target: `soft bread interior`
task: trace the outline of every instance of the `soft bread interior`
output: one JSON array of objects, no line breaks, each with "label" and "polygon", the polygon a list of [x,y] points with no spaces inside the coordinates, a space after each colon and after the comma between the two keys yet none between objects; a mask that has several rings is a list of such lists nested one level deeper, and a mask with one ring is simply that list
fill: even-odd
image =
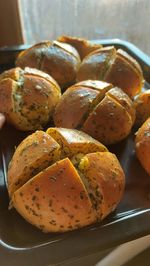
[{"label": "soft bread interior", "polygon": [[101,210],[100,206],[101,200],[102,195],[100,194],[100,190],[99,192],[97,187],[97,189],[92,186],[90,180],[86,174],[86,169],[87,169],[89,165],[89,161],[87,156],[82,156],[82,157],[78,163],[77,169],[80,176],[85,186],[89,196],[94,210],[96,210],[97,215],[97,219],[100,219],[101,215]]}]

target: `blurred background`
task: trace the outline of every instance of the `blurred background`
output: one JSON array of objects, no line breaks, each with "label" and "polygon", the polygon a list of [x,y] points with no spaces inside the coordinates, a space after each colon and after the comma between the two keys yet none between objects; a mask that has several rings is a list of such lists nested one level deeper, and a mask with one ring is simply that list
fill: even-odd
[{"label": "blurred background", "polygon": [[90,0],[12,0],[0,0],[0,46],[26,43],[28,44],[32,44],[41,40],[52,40],[63,34],[91,39],[99,39],[118,38],[132,42],[145,52],[150,55],[150,28],[149,24],[150,14],[150,0]]}]

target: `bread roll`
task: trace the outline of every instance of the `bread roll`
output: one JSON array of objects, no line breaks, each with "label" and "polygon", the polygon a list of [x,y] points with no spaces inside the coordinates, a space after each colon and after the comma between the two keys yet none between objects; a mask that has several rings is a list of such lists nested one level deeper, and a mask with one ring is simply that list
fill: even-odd
[{"label": "bread roll", "polygon": [[139,129],[136,135],[135,143],[136,145],[136,153],[137,157],[139,160],[141,164],[148,174],[150,175],[150,116]]},{"label": "bread roll", "polygon": [[150,116],[150,90],[148,90],[143,92],[138,95],[137,96],[134,101],[134,105],[136,112],[136,116],[135,125],[137,126],[141,126]]},{"label": "bread roll", "polygon": [[101,220],[114,210],[121,199],[123,194],[125,181],[124,173],[116,156],[108,151],[106,147],[86,134],[76,130],[60,128],[49,128],[46,133],[42,131],[38,131],[29,136],[20,144],[16,150],[9,166],[8,175],[8,191],[11,199],[11,203],[16,209],[26,220],[40,229],[44,232],[63,232],[76,229],[93,223]]},{"label": "bread roll", "polygon": [[17,67],[4,72],[0,76],[0,112],[6,116],[6,120],[13,125],[18,129],[24,131],[34,130],[42,128],[52,117],[54,109],[56,105],[60,99],[61,95],[60,87],[53,78],[41,71],[35,69],[27,68],[23,70],[21,68]]},{"label": "bread roll", "polygon": [[115,86],[117,86],[124,90],[131,98],[140,92],[143,85],[143,74],[140,66],[136,60],[134,59],[127,53],[121,49],[116,50],[113,46],[109,47],[101,48],[91,53],[85,57],[80,66],[79,70],[77,74],[77,81],[88,80],[86,79],[99,80],[103,80],[111,83]]},{"label": "bread roll", "polygon": [[39,69],[49,74],[50,75],[57,81],[61,88],[65,88],[69,86],[75,82],[76,78],[76,73],[79,67],[80,63],[80,58],[78,53],[75,48],[68,44],[62,43],[57,41],[49,42],[51,41],[47,41],[36,44],[30,48],[20,53],[16,61],[16,65],[22,68],[26,67],[27,66]]},{"label": "bread roll", "polygon": [[134,123],[135,117],[135,111],[131,99],[120,89],[112,85],[105,82],[88,80],[76,84],[66,90],[57,106],[55,110],[54,117],[55,126],[59,127],[76,128],[81,130],[87,133],[99,141],[107,145],[115,143],[120,141],[128,136]]},{"label": "bread roll", "polygon": [[80,56],[80,57],[82,61],[84,57],[93,51],[98,50],[96,49],[102,48],[102,45],[100,44],[95,44],[89,40],[88,40],[81,38],[74,37],[68,36],[61,36],[56,39],[60,42],[67,43],[71,45],[76,48],[76,49],[78,52]]}]

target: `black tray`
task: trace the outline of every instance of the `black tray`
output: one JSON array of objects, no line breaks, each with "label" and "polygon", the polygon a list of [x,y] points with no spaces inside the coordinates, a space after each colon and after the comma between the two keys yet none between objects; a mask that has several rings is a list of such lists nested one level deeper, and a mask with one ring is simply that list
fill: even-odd
[{"label": "black tray", "polygon": [[[26,222],[15,210],[8,211],[8,196],[6,186],[6,175],[8,163],[11,157],[15,147],[27,134],[20,132],[9,126],[5,126],[0,132],[0,145],[1,149],[0,164],[0,265],[5,266],[22,266],[31,265],[42,266],[60,264],[71,259],[78,258],[101,250],[103,251],[130,240],[132,240],[150,233],[150,178],[141,167],[135,156],[134,149],[134,130],[128,138],[117,145],[111,147],[111,150],[116,153],[126,173],[126,188],[124,196],[116,211],[110,215],[101,223],[86,227],[82,229],[67,233],[59,234],[45,234]],[[150,78],[150,58],[131,43],[115,39],[111,40],[93,41],[107,45],[113,45],[117,47],[121,47],[138,60],[142,67],[145,79],[145,88],[149,88]],[[10,47],[0,48],[0,72],[13,66],[16,55],[22,50],[30,46],[18,46],[16,47]]]}]

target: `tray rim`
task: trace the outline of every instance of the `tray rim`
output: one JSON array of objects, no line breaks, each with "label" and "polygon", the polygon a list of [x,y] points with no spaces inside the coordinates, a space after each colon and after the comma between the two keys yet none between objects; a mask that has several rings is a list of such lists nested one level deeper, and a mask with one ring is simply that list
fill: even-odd
[{"label": "tray rim", "polygon": [[[3,257],[4,261],[7,262],[6,266],[11,265],[11,261],[17,256],[16,264],[20,265],[19,262],[23,265],[22,261],[27,259],[29,264],[30,263],[34,254],[36,259],[34,262],[36,264],[44,255],[46,260],[45,264],[50,263],[59,263],[67,260],[71,258],[75,258],[90,254],[100,250],[105,250],[106,247],[112,247],[126,242],[148,234],[150,233],[150,227],[148,222],[150,218],[150,209],[148,209],[144,212],[141,210],[138,210],[142,212],[137,215],[133,216],[133,225],[134,223],[134,216],[138,217],[139,223],[144,219],[145,223],[145,230],[139,233],[136,227],[131,236],[127,232],[124,238],[121,238],[118,234],[114,243],[107,243],[106,238],[101,248],[100,245],[101,244],[100,240],[95,243],[91,242],[92,241],[87,242],[85,237],[87,228],[82,229],[84,238],[81,243],[81,241],[75,233],[75,232],[66,233],[65,241],[67,244],[70,251],[70,247],[72,240],[68,235],[73,235],[74,241],[80,241],[80,249],[77,245],[76,249],[72,249],[72,251],[63,258],[60,256],[58,260],[55,259],[56,252],[54,252],[55,248],[59,251],[61,250],[61,245],[62,239],[59,241],[55,241],[55,239],[51,242],[40,245],[36,247],[28,248],[18,248],[10,246],[5,243],[0,239],[0,253]],[[146,81],[150,83],[150,57],[139,49],[138,47],[128,41],[124,41],[120,39],[105,39],[101,40],[91,40],[94,42],[99,43],[105,45],[113,45],[122,48],[127,51],[136,58],[142,63],[144,74],[146,71]],[[8,54],[24,50],[32,45],[20,45],[18,46],[9,46],[0,48],[0,53],[4,53]],[[124,223],[126,223],[126,226],[131,226],[131,220],[123,219],[120,224],[116,226],[117,223],[114,223],[111,228],[116,232],[116,230],[121,229],[122,225],[124,228]],[[103,233],[101,235],[106,236],[108,232],[106,227],[102,226]],[[96,237],[96,230],[90,230],[89,237],[90,240],[90,234],[94,232]],[[51,252],[53,253],[51,258],[47,255]],[[7,261],[5,261],[4,256],[7,256]],[[86,243],[86,248],[85,246],[84,239]],[[40,255],[35,255],[40,252]],[[5,265],[3,262],[3,266]]]}]

